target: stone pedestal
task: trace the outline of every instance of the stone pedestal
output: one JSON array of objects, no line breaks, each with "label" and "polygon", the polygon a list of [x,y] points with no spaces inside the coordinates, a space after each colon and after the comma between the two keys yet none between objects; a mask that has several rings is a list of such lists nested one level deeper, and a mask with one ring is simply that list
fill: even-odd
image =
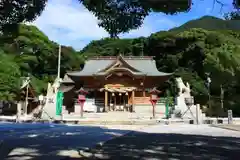
[{"label": "stone pedestal", "polygon": [[81,106],[79,104],[75,104],[74,107],[74,112],[75,114],[79,114],[80,116],[81,112]]},{"label": "stone pedestal", "polygon": [[17,104],[17,109],[16,118],[16,122],[20,122],[20,118],[22,114],[22,103],[20,102],[18,103]]}]

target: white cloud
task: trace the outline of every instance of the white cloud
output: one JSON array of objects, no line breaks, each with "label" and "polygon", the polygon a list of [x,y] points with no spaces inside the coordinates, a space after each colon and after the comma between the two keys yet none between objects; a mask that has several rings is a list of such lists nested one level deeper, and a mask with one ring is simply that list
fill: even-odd
[{"label": "white cloud", "polygon": [[[50,0],[41,16],[35,21],[32,23],[35,25],[41,30],[52,40],[64,45],[72,46],[76,49],[80,49],[84,47],[88,43],[92,40],[100,39],[109,35],[104,29],[99,27],[97,23],[97,18],[92,14],[82,5],[76,0]],[[163,16],[151,15],[144,20],[144,24],[140,29],[133,30],[128,33],[122,34],[119,36],[126,38],[144,36],[148,36],[152,33],[164,29],[168,29],[177,25],[174,22]]]},{"label": "white cloud", "polygon": [[[50,39],[66,45],[71,45],[71,41],[79,41],[87,39],[97,39],[102,38],[108,36],[107,32],[104,31],[104,29],[98,27],[97,23],[97,19],[85,8],[80,4],[74,4],[74,2],[70,0],[53,0],[47,4],[45,11],[42,14],[34,23],[38,27],[47,35]],[[77,48],[81,48],[84,46],[73,46]]]},{"label": "white cloud", "polygon": [[120,37],[124,38],[128,38],[137,37],[144,36],[144,37],[148,36],[155,31],[153,29],[151,26],[151,25],[144,23],[144,25],[137,29],[133,30],[130,31],[130,32],[122,34],[120,34]]}]

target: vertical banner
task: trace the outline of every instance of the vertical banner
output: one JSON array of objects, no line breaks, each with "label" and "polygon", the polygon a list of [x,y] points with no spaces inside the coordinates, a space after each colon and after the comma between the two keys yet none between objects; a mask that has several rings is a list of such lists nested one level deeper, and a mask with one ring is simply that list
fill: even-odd
[{"label": "vertical banner", "polygon": [[57,97],[56,100],[57,98],[56,103],[56,115],[61,115],[62,111],[63,96],[63,92],[58,91],[57,93]]},{"label": "vertical banner", "polygon": [[169,116],[169,106],[168,99],[165,104],[165,116],[168,120]]}]

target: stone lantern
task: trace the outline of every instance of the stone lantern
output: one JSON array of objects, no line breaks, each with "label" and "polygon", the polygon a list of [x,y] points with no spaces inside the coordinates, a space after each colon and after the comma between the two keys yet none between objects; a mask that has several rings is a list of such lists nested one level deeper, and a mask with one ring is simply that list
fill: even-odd
[{"label": "stone lantern", "polygon": [[86,91],[82,88],[76,92],[78,92],[78,102],[81,108],[81,118],[83,118],[83,110],[84,104],[86,100],[86,94],[89,92]]},{"label": "stone lantern", "polygon": [[158,94],[162,92],[160,91],[155,88],[154,88],[149,92],[150,94],[150,101],[152,105],[152,110],[153,118],[155,118],[155,107],[158,100],[159,99]]}]

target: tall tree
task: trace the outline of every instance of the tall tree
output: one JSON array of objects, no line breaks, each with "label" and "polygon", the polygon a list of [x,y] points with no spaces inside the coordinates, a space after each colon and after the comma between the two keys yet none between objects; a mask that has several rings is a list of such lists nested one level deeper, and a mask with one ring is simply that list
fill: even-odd
[{"label": "tall tree", "polygon": [[[127,32],[133,29],[137,29],[142,25],[145,18],[149,13],[154,12],[161,12],[167,14],[175,14],[181,12],[186,12],[190,10],[192,5],[192,0],[79,0],[84,6],[98,18],[99,22],[99,26],[103,27],[110,35],[111,38],[117,38],[118,34]],[[233,4],[235,8],[239,8],[239,0],[232,0]],[[226,5],[220,0],[213,0],[214,2],[219,4],[223,6]]]},{"label": "tall tree", "polygon": [[18,24],[22,22],[25,22],[32,21],[41,14],[41,13],[45,7],[47,0],[1,0],[0,3],[0,36],[3,35],[8,36],[6,37],[11,36],[18,31]]},{"label": "tall tree", "polygon": [[84,6],[90,11],[98,18],[99,22],[99,26],[104,28],[110,35],[111,38],[117,38],[119,33],[126,32],[127,32],[132,29],[135,29],[142,25],[144,18],[148,15],[149,9],[148,7],[143,6],[141,1],[135,0],[137,1],[127,0],[97,0],[99,1],[91,0],[80,0],[78,1],[83,2]]},{"label": "tall tree", "polygon": [[19,84],[20,74],[19,66],[14,62],[14,58],[15,57],[4,54],[4,52],[0,50],[0,89],[0,99],[3,100],[11,100],[15,98],[16,98],[17,88],[19,88]]}]

